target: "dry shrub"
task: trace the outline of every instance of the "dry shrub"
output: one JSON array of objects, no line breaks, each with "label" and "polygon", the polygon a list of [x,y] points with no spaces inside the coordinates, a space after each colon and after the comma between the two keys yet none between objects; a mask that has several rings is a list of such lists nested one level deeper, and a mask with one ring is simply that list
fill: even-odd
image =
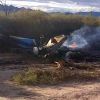
[{"label": "dry shrub", "polygon": [[35,69],[31,68],[29,69],[26,71],[25,71],[18,73],[12,77],[12,80],[18,84],[26,85],[30,85],[43,84],[55,84],[60,83],[62,82],[72,80],[70,81],[75,80],[87,80],[96,79],[100,77],[100,72],[84,70],[77,70],[63,69],[59,69],[55,68],[51,69],[47,70],[49,69],[45,69],[33,68]]},{"label": "dry shrub", "polygon": [[26,71],[21,72],[16,74],[12,77],[12,80],[19,84],[25,84],[30,85],[35,84],[39,83],[37,84],[43,84],[41,83],[46,84],[55,84],[64,80],[65,79],[65,75],[67,74],[63,73],[66,71],[57,69],[51,70],[44,70],[46,69],[42,70],[44,69],[33,68],[35,69],[31,68]]}]

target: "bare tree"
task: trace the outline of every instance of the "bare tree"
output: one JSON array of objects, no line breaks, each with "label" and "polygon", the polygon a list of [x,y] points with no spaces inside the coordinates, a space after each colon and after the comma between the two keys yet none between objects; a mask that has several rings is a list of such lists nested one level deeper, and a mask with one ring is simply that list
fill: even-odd
[{"label": "bare tree", "polygon": [[3,7],[4,12],[6,16],[7,16],[9,12],[7,8],[7,0],[0,0],[0,3]]}]

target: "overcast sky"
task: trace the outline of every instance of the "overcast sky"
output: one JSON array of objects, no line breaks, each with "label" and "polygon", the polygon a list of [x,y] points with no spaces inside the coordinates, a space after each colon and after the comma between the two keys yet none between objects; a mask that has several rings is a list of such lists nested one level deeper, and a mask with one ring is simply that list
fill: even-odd
[{"label": "overcast sky", "polygon": [[53,10],[53,12],[60,11],[69,11],[73,12],[82,11],[92,11],[90,10],[100,11],[100,6],[99,8],[100,4],[100,0],[7,0],[7,4],[9,5],[13,5],[19,7],[23,7],[35,9],[40,9],[40,10],[52,12]]}]

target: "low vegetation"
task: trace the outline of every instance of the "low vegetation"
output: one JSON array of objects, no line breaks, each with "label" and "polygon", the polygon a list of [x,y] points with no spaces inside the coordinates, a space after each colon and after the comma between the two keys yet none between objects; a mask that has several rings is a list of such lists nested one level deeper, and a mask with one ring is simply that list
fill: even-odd
[{"label": "low vegetation", "polygon": [[44,83],[42,84],[56,84],[56,83],[61,81],[61,80],[65,79],[65,75],[63,71],[56,70],[52,70],[52,71],[48,69],[48,70],[35,69],[34,67],[34,69],[30,69],[26,71],[20,72],[22,73],[16,73],[18,74],[14,75],[12,79],[14,79],[12,80],[19,84],[24,84],[31,85],[39,83],[38,84]]},{"label": "low vegetation", "polygon": [[56,35],[63,34],[69,34],[73,31],[77,29],[78,29],[84,25],[90,25],[95,26],[100,25],[100,18],[96,18],[92,16],[88,16],[84,17],[86,16],[74,15],[68,15],[60,13],[48,13],[50,14],[40,11],[30,11],[24,10],[26,11],[20,11],[13,13],[11,13],[7,16],[4,15],[6,14],[0,13],[0,33],[14,35],[25,36],[30,37],[34,37],[34,36],[38,37],[43,35],[47,38],[49,38]]},{"label": "low vegetation", "polygon": [[66,69],[68,68],[63,69],[59,69],[55,68],[46,70],[37,68],[31,68],[26,71],[20,72],[16,74],[12,77],[12,79],[15,83],[23,85],[29,85],[44,84],[56,84],[67,81],[78,80],[78,81],[85,80],[90,81],[88,80],[96,79],[100,77],[100,72],[93,70],[80,70],[76,69],[78,70]]}]

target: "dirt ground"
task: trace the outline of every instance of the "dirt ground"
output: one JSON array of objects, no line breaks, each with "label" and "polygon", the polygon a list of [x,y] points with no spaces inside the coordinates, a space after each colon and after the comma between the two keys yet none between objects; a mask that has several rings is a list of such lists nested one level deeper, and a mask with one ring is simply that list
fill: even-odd
[{"label": "dirt ground", "polygon": [[62,84],[50,86],[48,85],[26,86],[20,86],[16,85],[13,83],[9,81],[9,80],[11,76],[12,75],[16,72],[18,71],[16,70],[3,70],[5,71],[0,71],[0,100],[100,100],[100,83],[99,79],[98,81],[82,82],[67,82]]},{"label": "dirt ground", "polygon": [[17,85],[13,83],[10,81],[10,77],[14,74],[20,70],[18,69],[12,69],[7,68],[8,64],[7,66],[6,64],[6,68],[3,69],[4,66],[2,64],[1,66],[2,68],[0,70],[0,100],[100,100],[100,80],[98,79],[99,80],[90,81],[86,82],[86,81],[81,82],[77,81],[68,82],[57,85],[45,85],[29,86],[23,86]]}]

